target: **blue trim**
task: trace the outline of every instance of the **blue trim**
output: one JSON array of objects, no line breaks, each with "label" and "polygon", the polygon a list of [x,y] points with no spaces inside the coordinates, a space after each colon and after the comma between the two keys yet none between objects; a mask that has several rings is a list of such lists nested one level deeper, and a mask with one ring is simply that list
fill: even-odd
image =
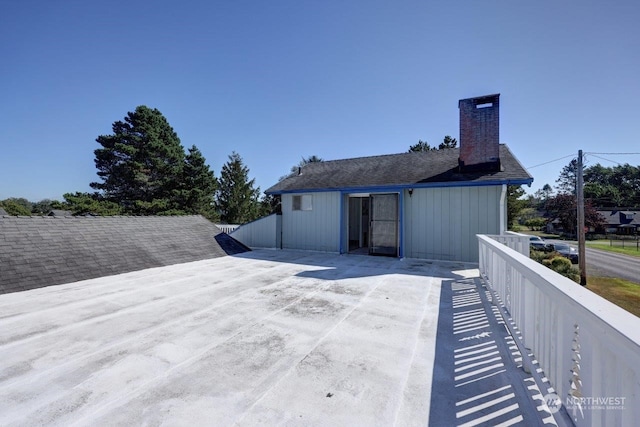
[{"label": "blue trim", "polygon": [[340,211],[339,218],[340,216],[339,223],[339,236],[340,234],[339,241],[339,252],[340,254],[344,254],[344,231],[345,227],[344,220],[344,202],[345,196],[341,192],[340,196],[340,200],[339,207]]},{"label": "blue trim", "polygon": [[508,185],[531,185],[533,178],[527,179],[500,180],[482,181],[462,181],[458,182],[454,181],[430,183],[400,184],[384,186],[370,186],[330,188],[304,189],[299,189],[270,192],[266,192],[266,194],[290,194],[303,193],[326,192],[343,192],[341,193],[360,192],[398,192],[404,189],[429,188],[464,187],[491,186],[507,184]]}]

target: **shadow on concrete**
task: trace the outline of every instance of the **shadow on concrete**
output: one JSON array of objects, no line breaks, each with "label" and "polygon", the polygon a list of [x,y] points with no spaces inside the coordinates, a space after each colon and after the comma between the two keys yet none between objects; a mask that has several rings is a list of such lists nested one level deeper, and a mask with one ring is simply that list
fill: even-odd
[{"label": "shadow on concrete", "polygon": [[471,425],[567,425],[568,415],[562,411],[552,414],[543,403],[543,397],[551,392],[550,386],[541,391],[530,374],[522,369],[522,356],[518,351],[513,337],[506,327],[498,309],[487,296],[487,291],[479,277],[470,279],[443,281],[441,289],[429,425],[438,426]]},{"label": "shadow on concrete", "polygon": [[304,265],[314,267],[296,274],[301,277],[325,280],[335,280],[378,276],[393,274],[402,274],[426,277],[424,278],[435,277],[456,280],[464,278],[464,275],[456,274],[457,270],[477,269],[477,264],[468,263],[418,259],[405,259],[364,255],[324,253],[308,251],[288,250],[257,250],[250,253],[235,254],[236,257],[246,257],[254,259],[261,259],[267,261]]}]

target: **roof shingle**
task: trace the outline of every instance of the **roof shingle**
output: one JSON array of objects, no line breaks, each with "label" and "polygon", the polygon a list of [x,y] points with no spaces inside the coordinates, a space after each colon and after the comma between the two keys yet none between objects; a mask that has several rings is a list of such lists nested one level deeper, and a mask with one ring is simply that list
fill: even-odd
[{"label": "roof shingle", "polygon": [[462,185],[501,182],[515,184],[528,184],[534,181],[532,177],[514,156],[506,145],[500,144],[501,171],[491,172],[460,173],[458,166],[459,149],[447,149],[424,152],[414,152],[309,163],[303,167],[300,174],[290,176],[266,190],[267,193],[281,193],[310,190],[338,190],[348,188],[387,187],[400,186],[427,186],[442,183],[458,183]]},{"label": "roof shingle", "polygon": [[150,268],[207,259],[247,250],[230,237],[222,234],[216,226],[201,216],[130,217],[116,216],[112,217],[0,217],[0,294],[71,282]]}]

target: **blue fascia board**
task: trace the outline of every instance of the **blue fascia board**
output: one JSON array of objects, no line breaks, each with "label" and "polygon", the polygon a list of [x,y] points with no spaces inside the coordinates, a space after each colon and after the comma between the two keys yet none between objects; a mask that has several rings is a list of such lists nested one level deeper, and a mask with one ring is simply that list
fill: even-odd
[{"label": "blue fascia board", "polygon": [[466,187],[505,185],[526,185],[530,186],[533,181],[533,177],[527,179],[496,180],[484,181],[471,181],[423,183],[405,184],[399,184],[384,186],[368,186],[332,188],[302,189],[279,191],[265,193],[274,195],[287,194],[325,192],[339,192],[343,193],[358,192],[362,193],[389,192],[394,192],[405,189],[430,188]]}]

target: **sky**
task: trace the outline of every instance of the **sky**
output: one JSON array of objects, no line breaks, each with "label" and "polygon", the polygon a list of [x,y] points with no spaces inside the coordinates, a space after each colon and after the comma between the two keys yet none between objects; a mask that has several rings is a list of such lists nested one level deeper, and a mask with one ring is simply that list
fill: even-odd
[{"label": "sky", "polygon": [[640,4],[637,0],[601,1],[539,0],[535,2],[488,0],[449,1],[313,0],[194,0],[172,1],[0,0],[0,198],[61,199],[64,193],[92,191],[88,184],[98,180],[94,162],[97,136],[112,134],[112,125],[142,104],[161,111],[186,147],[198,146],[217,177],[232,151],[239,153],[261,191],[267,189],[304,157],[315,155],[327,160],[404,152],[420,139],[437,146],[446,134],[459,138],[458,99],[500,93],[500,138],[535,178],[529,194],[547,184],[554,185],[560,171],[581,149],[587,153],[586,163],[613,166],[618,162],[640,165],[640,155],[602,154],[640,152]]}]

